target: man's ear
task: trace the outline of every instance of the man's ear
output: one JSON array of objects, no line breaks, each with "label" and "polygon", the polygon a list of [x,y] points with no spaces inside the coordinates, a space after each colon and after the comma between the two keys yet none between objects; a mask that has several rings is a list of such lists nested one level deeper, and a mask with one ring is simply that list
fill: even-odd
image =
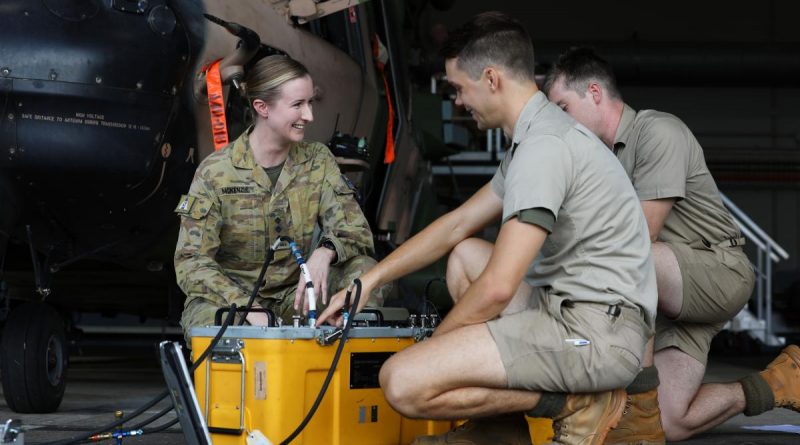
[{"label": "man's ear", "polygon": [[588,87],[588,94],[590,94],[595,104],[599,104],[603,100],[604,92],[602,87],[599,83],[595,82],[591,82]]},{"label": "man's ear", "polygon": [[490,91],[495,92],[499,89],[500,85],[501,77],[498,71],[493,67],[487,67],[484,71],[484,76],[489,84]]},{"label": "man's ear", "polygon": [[255,99],[253,102],[253,108],[259,116],[264,117],[262,118],[267,118],[269,113],[269,106],[263,100],[259,99]]}]

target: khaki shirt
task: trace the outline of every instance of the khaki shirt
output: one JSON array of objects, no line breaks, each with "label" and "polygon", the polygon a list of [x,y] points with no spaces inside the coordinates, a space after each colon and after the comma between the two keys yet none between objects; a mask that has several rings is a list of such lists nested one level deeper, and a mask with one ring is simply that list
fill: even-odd
[{"label": "khaki shirt", "polygon": [[[292,146],[276,184],[272,184],[264,169],[254,161],[248,138],[249,129],[234,142],[203,160],[197,170],[188,194],[182,198],[176,210],[181,217],[181,226],[174,259],[178,284],[187,296],[187,303],[195,298],[203,298],[221,306],[246,303],[265,259],[267,250],[280,236],[291,236],[307,258],[316,224],[321,227],[322,236],[335,244],[339,264],[357,255],[372,255],[374,251],[371,231],[351,189],[342,176],[329,149],[320,143],[301,142]],[[298,284],[299,268],[288,249],[279,249],[269,266],[261,292],[262,297],[268,297],[271,291]]]},{"label": "khaki shirt", "polygon": [[[613,155],[597,137],[547,100],[540,91],[527,102],[514,128],[513,149],[506,156],[491,182],[493,190],[503,201],[503,223],[525,208],[546,208],[557,217],[551,233],[542,246],[541,255],[527,278],[531,285],[544,288],[553,295],[564,299],[612,304],[622,303],[642,308],[648,325],[652,328],[657,302],[656,280],[646,222],[639,201],[629,180]],[[562,304],[558,298],[552,298],[553,304]]]},{"label": "khaki shirt", "polygon": [[728,239],[741,237],[740,231],[731,215],[722,203],[719,191],[706,165],[702,148],[686,125],[680,119],[670,114],[651,110],[635,111],[626,104],[615,137],[614,151],[635,188],[641,201],[675,197],[676,201],[658,237],[659,241],[690,244],[704,239],[714,245]]}]

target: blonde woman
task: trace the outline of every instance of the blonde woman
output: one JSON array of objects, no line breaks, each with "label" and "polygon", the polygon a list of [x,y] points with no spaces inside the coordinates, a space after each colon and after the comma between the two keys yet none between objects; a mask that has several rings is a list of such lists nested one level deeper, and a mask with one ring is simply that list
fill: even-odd
[{"label": "blonde woman", "polygon": [[[305,127],[313,121],[314,84],[309,72],[302,64],[286,56],[270,56],[258,61],[246,76],[245,91],[254,116],[254,124],[228,146],[209,156],[199,165],[188,194],[182,198],[176,211],[181,216],[181,227],[175,255],[175,266],[178,284],[187,296],[181,323],[188,339],[189,327],[213,324],[214,314],[221,307],[246,305],[270,245],[283,235],[292,238],[305,254],[318,299],[326,303],[329,291],[338,291],[375,264],[372,234],[351,188],[343,177],[329,149],[321,143],[304,141]],[[254,304],[270,309],[285,321],[303,308],[305,287],[299,268],[289,250],[277,250]],[[254,312],[247,315],[247,322],[253,325],[267,325],[266,314]],[[321,228],[321,240],[312,247],[312,236],[317,225]],[[386,288],[376,292],[379,302],[383,298]]]}]

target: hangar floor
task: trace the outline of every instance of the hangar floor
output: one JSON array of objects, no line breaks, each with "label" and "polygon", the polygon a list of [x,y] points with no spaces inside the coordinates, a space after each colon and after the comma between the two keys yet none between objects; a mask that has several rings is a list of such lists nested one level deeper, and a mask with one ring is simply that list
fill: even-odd
[{"label": "hangar floor", "polygon": [[[165,389],[154,346],[151,351],[120,355],[89,355],[73,358],[70,370],[70,379],[62,405],[57,413],[46,415],[17,414],[10,411],[4,401],[0,403],[0,422],[12,418],[21,419],[26,431],[25,444],[41,444],[76,436],[114,420],[114,410],[130,412],[143,405]],[[780,409],[755,417],[736,416],[707,434],[679,443],[696,445],[717,444],[763,445],[800,443],[800,434],[750,429],[746,427],[766,427],[779,426],[800,428],[800,414]],[[761,355],[746,357],[711,356],[707,380],[716,382],[734,380],[754,370],[761,369],[773,356]],[[124,439],[125,444],[185,444],[184,438],[178,426],[173,426],[165,431],[144,436]],[[165,406],[164,401],[146,412],[142,419],[159,412]],[[173,414],[169,414],[152,426],[174,419]],[[114,442],[107,439],[104,443]]]}]

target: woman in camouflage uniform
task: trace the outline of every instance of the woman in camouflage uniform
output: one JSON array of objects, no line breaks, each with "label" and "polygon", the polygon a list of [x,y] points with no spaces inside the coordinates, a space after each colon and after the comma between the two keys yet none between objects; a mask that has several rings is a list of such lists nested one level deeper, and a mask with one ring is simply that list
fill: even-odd
[{"label": "woman in camouflage uniform", "polygon": [[[351,187],[340,172],[333,156],[326,146],[320,143],[303,141],[305,126],[313,120],[312,105],[315,93],[313,82],[306,68],[301,63],[284,56],[269,56],[259,61],[248,74],[244,85],[248,101],[252,107],[255,123],[233,142],[203,160],[197,170],[188,194],[182,197],[176,211],[181,217],[181,227],[175,255],[175,266],[178,284],[187,296],[181,323],[187,338],[189,327],[213,324],[214,312],[233,303],[240,307],[246,304],[270,245],[282,236],[289,236],[306,252],[312,252],[306,259],[319,298],[326,303],[329,291],[338,291],[375,264],[372,234]],[[285,320],[304,305],[304,283],[289,249],[279,249],[270,265],[255,303],[270,309]],[[252,325],[264,325],[268,321],[264,313],[249,313],[246,320]],[[312,248],[312,236],[317,225],[321,228],[320,241]],[[381,301],[385,289],[377,292]]]}]

